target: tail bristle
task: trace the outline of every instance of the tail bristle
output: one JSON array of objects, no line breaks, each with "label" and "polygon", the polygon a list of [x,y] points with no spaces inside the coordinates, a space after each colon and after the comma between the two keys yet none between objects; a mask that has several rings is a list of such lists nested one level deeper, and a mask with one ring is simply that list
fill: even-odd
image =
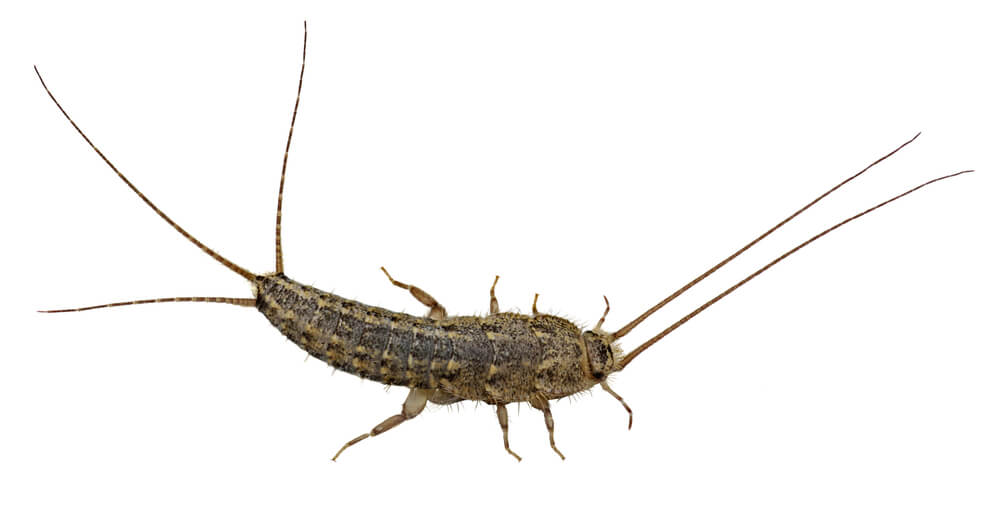
[{"label": "tail bristle", "polygon": [[275,273],[284,273],[283,262],[283,255],[281,237],[282,208],[285,178],[290,147],[296,118],[300,100],[305,66],[307,37],[307,26],[304,21],[303,31],[304,30],[303,38],[302,61],[297,92],[282,165],[277,204],[275,228]]},{"label": "tail bristle", "polygon": [[170,298],[145,299],[129,301],[66,309],[44,310],[39,310],[40,313],[55,313],[76,312],[97,309],[133,305],[174,302],[193,302],[222,303],[241,306],[254,307],[256,303],[255,299],[249,298],[207,297],[174,297]]},{"label": "tail bristle", "polygon": [[69,115],[49,89],[36,66],[34,70],[45,91],[63,115],[84,140],[124,183],[148,206],[167,223],[189,241],[214,259],[234,272],[252,282],[255,281],[256,275],[227,259],[201,242],[180,226],[169,217],[137,188],[104,154],[87,136]]}]

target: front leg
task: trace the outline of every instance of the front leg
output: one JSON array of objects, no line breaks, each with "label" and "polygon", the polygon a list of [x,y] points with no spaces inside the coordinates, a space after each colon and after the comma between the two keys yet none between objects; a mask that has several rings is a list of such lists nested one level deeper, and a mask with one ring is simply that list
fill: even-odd
[{"label": "front leg", "polygon": [[628,415],[628,429],[632,429],[633,415],[631,408],[627,404],[622,397],[612,390],[606,381],[602,381],[600,384],[602,388],[616,399],[622,404],[626,411]]}]

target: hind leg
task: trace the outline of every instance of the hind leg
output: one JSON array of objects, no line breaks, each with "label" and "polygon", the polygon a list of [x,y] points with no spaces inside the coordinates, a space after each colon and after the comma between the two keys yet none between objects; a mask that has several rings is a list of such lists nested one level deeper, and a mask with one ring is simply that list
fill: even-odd
[{"label": "hind leg", "polygon": [[393,279],[383,266],[381,269],[393,285],[407,290],[419,301],[429,308],[428,317],[438,320],[445,318],[447,315],[445,308],[440,304],[430,295],[418,287],[400,282]]},{"label": "hind leg", "polygon": [[363,434],[346,443],[337,453],[332,460],[336,460],[345,449],[365,439],[379,435],[399,425],[405,421],[416,417],[424,408],[429,397],[432,395],[433,391],[421,389],[411,389],[402,407],[401,413],[388,418],[376,426],[368,433]]}]

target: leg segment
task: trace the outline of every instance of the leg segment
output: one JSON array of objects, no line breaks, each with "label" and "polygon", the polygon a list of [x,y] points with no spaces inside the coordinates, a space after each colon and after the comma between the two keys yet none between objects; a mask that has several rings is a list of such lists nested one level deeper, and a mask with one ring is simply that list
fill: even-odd
[{"label": "leg segment", "polygon": [[497,299],[495,295],[495,287],[500,277],[497,275],[491,287],[490,292],[490,315],[499,313],[499,307]]},{"label": "leg segment", "polygon": [[504,446],[507,452],[514,457],[520,462],[522,458],[510,449],[508,435],[508,416],[505,404],[498,404],[496,410],[499,423],[502,430]]},{"label": "leg segment", "polygon": [[600,383],[603,389],[610,394],[621,403],[626,410],[629,416],[628,427],[629,431],[631,429],[632,425],[633,416],[631,408],[625,402],[622,397],[612,390],[605,380]]},{"label": "leg segment", "polygon": [[554,440],[554,422],[549,405],[547,400],[539,397],[534,397],[528,400],[531,406],[543,412],[546,425],[549,433],[550,445],[553,450],[565,461],[565,457],[556,446]]},{"label": "leg segment", "polygon": [[332,460],[336,460],[345,449],[365,439],[379,435],[399,425],[405,421],[414,418],[422,411],[433,391],[421,389],[411,389],[402,407],[401,413],[388,418],[376,426],[368,433],[363,434],[347,442],[336,454]]},{"label": "leg segment", "polygon": [[600,331],[605,319],[608,314],[610,310],[610,305],[606,296],[603,296],[604,300],[606,304],[606,308],[604,312],[594,328],[594,331]]},{"label": "leg segment", "polygon": [[438,405],[449,405],[463,401],[463,398],[458,397],[447,393],[440,389],[438,389],[429,397],[429,401]]},{"label": "leg segment", "polygon": [[403,283],[397,281],[392,278],[384,267],[380,268],[385,274],[393,285],[407,290],[420,302],[429,308],[428,316],[433,319],[438,320],[445,318],[447,315],[445,308],[440,304],[431,296],[420,288],[413,285]]},{"label": "leg segment", "polygon": [[540,314],[538,310],[537,309],[537,302],[539,295],[538,293],[535,293],[533,302],[532,307],[532,311],[534,316],[536,316]]}]

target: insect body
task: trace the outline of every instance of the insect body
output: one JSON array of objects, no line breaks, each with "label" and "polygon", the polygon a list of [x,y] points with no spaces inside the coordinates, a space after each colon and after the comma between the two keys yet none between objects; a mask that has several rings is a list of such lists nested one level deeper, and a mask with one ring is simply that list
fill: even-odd
[{"label": "insect body", "polygon": [[[442,405],[470,399],[497,405],[501,423],[506,433],[506,403],[526,401],[544,412],[550,431],[553,424],[547,401],[575,394],[602,382],[613,369],[615,359],[607,333],[582,330],[564,318],[537,313],[532,316],[494,311],[487,317],[466,316],[447,318],[443,307],[417,288],[400,283],[432,307],[430,317],[418,317],[364,304],[300,284],[279,274],[258,277],[256,306],[274,326],[311,355],[329,363],[337,369],[386,384],[408,386],[412,389],[402,414],[384,422],[386,429],[419,412],[428,400]],[[498,304],[493,296],[490,303],[495,309]]]},{"label": "insect body", "polygon": [[257,307],[275,327],[310,354],[343,371],[390,385],[400,385],[437,391],[441,400],[463,399],[499,403],[526,401],[539,392],[549,398],[565,397],[590,387],[613,369],[613,358],[607,344],[594,332],[581,332],[574,324],[562,318],[541,314],[494,313],[484,317],[465,316],[449,318],[417,317],[367,305],[306,286],[279,275],[269,275],[260,279]]},{"label": "insect body", "polygon": [[[382,433],[418,415],[427,403],[448,404],[465,400],[480,401],[495,406],[506,450],[520,460],[509,447],[507,404],[526,402],[543,413],[551,446],[562,458],[554,440],[554,423],[548,401],[569,396],[598,385],[625,406],[632,424],[632,409],[608,386],[607,376],[624,369],[643,351],[712,305],[779,262],[828,233],[929,184],[970,171],[964,171],[933,179],[835,224],[774,259],[626,354],[617,342],[655,312],[834,191],[915,140],[916,136],[854,175],[842,181],[615,332],[602,330],[609,304],[594,329],[585,330],[563,318],[538,312],[534,305],[530,315],[500,311],[494,290],[498,276],[491,287],[488,316],[449,316],[443,305],[418,287],[395,280],[382,268],[392,285],[405,289],[429,309],[427,315],[420,317],[368,305],[301,284],[285,276],[281,246],[281,209],[287,159],[299,103],[297,95],[285,151],[278,197],[275,235],[275,272],[256,275],[207,247],[169,218],[132,184],[76,125],[49,90],[36,67],[36,73],[50,98],[83,138],[130,189],[171,226],[213,258],[251,282],[254,298],[182,297],[123,302],[47,312],[67,312],[137,304],[172,302],[212,302],[257,308],[273,326],[305,351],[340,370],[389,385],[405,386],[410,389],[401,411],[345,444],[335,456],[360,441]],[[300,95],[305,63],[305,36],[298,90]]]}]

